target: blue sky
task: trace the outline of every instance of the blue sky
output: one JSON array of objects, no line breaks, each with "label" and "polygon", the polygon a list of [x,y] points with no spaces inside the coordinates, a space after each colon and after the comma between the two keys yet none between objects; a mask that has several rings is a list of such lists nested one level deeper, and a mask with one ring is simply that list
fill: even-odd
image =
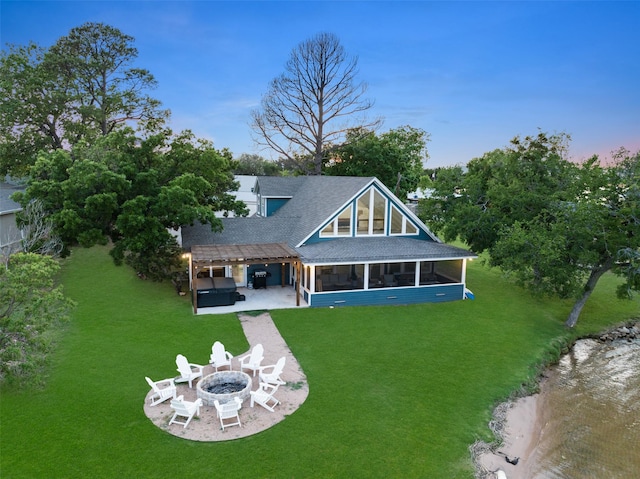
[{"label": "blue sky", "polygon": [[621,146],[636,152],[640,146],[640,2],[534,1],[527,2],[451,1],[447,2],[269,1],[257,2],[175,1],[0,1],[0,38],[3,49],[7,43],[26,44],[31,40],[46,48],[74,27],[90,21],[107,23],[134,37],[139,54],[136,66],[148,69],[160,84],[152,94],[171,110],[173,130],[191,129],[197,136],[212,139],[217,148],[227,147],[237,156],[243,153],[271,154],[254,146],[249,125],[251,110],[257,107],[271,80],[280,74],[294,46],[320,32],[336,33],[348,54],[359,56],[359,79],[368,84],[367,97],[376,102],[369,115],[385,119],[380,132],[406,124],[430,132],[428,167],[464,164],[483,153],[506,146],[515,135],[535,135],[539,130],[572,135],[570,154],[576,161],[598,153],[604,159]]}]

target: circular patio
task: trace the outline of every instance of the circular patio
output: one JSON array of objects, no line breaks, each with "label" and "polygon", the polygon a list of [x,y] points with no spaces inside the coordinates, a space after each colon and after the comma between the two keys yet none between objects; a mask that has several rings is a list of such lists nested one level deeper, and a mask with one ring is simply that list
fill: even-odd
[{"label": "circular patio", "polygon": [[[239,414],[242,426],[227,427],[222,431],[215,407],[204,405],[200,407],[200,415],[194,417],[186,428],[179,424],[169,424],[173,411],[168,400],[155,406],[150,406],[149,398],[152,390],[145,396],[144,409],[145,415],[159,428],[175,436],[194,441],[223,441],[237,439],[255,434],[274,426],[295,412],[305,401],[309,392],[307,380],[297,361],[284,341],[268,313],[264,313],[258,316],[238,315],[251,348],[259,342],[264,346],[265,358],[262,363],[264,366],[274,364],[282,356],[287,357],[282,379],[287,383],[280,386],[274,395],[280,402],[272,412],[256,404],[252,409],[250,405],[250,399],[245,400]],[[177,396],[183,395],[186,401],[193,401],[197,399],[196,385],[190,389],[187,383],[177,383]],[[249,353],[249,351],[234,355],[232,369],[239,372],[240,368],[237,358]],[[205,365],[203,378],[216,371],[211,365]],[[260,386],[256,376],[252,386],[253,391]],[[204,353],[207,357],[210,351]],[[212,344],[216,338],[212,338]],[[163,378],[152,378],[158,380]],[[198,362],[189,358],[193,362]]]}]

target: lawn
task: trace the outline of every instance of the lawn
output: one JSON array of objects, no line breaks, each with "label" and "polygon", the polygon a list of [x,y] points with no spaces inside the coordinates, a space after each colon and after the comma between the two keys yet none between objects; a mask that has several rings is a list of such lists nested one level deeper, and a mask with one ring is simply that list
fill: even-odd
[{"label": "lawn", "polygon": [[638,302],[617,301],[612,295],[617,279],[607,275],[589,300],[575,331],[565,331],[563,324],[571,303],[537,299],[504,281],[499,274],[474,261],[468,271],[468,282],[476,300],[396,307],[274,310],[271,315],[307,375],[311,394],[303,406],[285,421],[253,437],[219,443],[195,443],[172,436],[154,427],[142,411],[143,400],[148,390],[144,375],[157,379],[175,375],[175,354],[184,353],[192,362],[207,362],[213,340],[221,340],[235,355],[249,349],[235,314],[194,316],[188,298],[177,296],[171,285],[139,280],[127,267],[114,267],[104,247],[76,250],[64,263],[62,278],[66,294],[79,303],[51,361],[50,374],[45,390],[1,391],[1,478],[155,478],[161,477],[294,478],[366,478],[381,477],[442,478],[473,478],[468,446],[477,439],[491,440],[487,425],[494,405],[531,381],[541,363],[555,356],[561,343],[638,315]]}]

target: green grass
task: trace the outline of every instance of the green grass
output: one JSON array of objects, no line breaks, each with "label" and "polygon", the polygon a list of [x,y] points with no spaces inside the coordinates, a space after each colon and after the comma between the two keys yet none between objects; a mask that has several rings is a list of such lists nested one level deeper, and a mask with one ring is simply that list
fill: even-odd
[{"label": "green grass", "polygon": [[562,346],[579,335],[589,334],[638,314],[638,303],[614,299],[615,277],[607,276],[591,298],[574,332],[562,327],[571,303],[537,299],[502,280],[499,274],[473,262],[468,272],[468,284],[477,297],[472,301],[394,307],[278,310],[270,313],[308,377],[310,395],[302,407],[283,422],[253,437],[220,443],[198,443],[179,439],[156,428],[144,415],[142,406],[148,387],[143,376],[159,379],[175,375],[175,354],[182,353],[195,362],[206,362],[213,340],[220,339],[231,352],[241,353],[249,348],[236,315],[193,316],[188,297],[177,297],[171,285],[140,281],[126,267],[114,267],[104,248],[76,249],[64,265],[62,277],[66,293],[79,303],[51,361],[50,376],[45,390],[1,391],[0,478],[156,478],[160,477],[297,478],[368,478],[372,477],[473,478],[468,446],[477,439],[492,440],[487,424],[494,406],[532,380],[541,364],[557,357]]}]

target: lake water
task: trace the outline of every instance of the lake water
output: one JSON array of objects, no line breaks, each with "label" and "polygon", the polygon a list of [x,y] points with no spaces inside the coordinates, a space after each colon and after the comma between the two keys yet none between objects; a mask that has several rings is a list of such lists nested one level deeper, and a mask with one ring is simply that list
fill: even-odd
[{"label": "lake water", "polygon": [[588,339],[578,341],[572,350],[561,359],[558,365],[550,369],[549,378],[543,385],[544,391],[541,418],[543,426],[539,442],[527,462],[527,471],[524,477],[531,479],[621,479],[640,478],[640,339],[605,342]]}]

